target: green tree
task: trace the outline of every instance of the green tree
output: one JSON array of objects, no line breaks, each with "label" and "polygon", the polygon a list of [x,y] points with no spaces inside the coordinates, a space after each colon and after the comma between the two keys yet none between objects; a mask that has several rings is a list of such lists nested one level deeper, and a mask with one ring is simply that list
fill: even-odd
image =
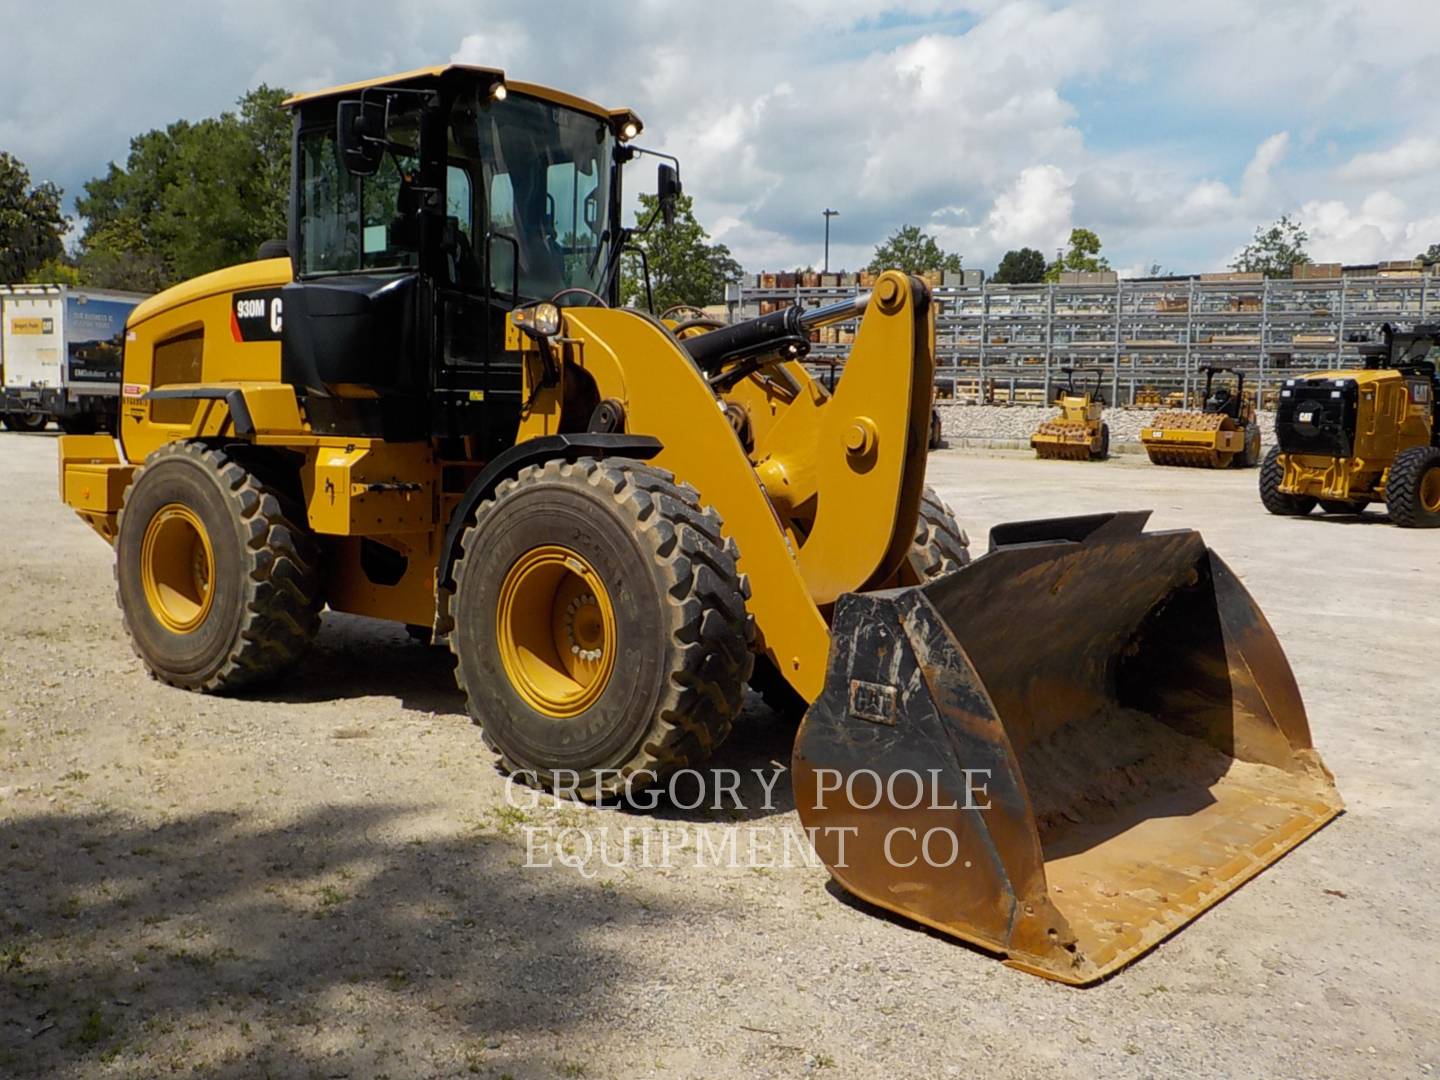
[{"label": "green tree", "polygon": [[[724,244],[710,242],[708,234],[693,215],[693,198],[683,195],[677,198],[674,224],[668,226],[658,218],[649,232],[635,235],[633,245],[644,252],[648,264],[656,314],[678,305],[702,306],[723,302],[725,284],[740,277],[741,268]],[[644,271],[639,257],[626,255],[621,284],[621,300],[625,305],[643,305],[645,301]],[[636,216],[637,228],[653,218],[658,205],[658,195],[642,194]]]},{"label": "green tree", "polygon": [[1419,261],[1426,265],[1432,266],[1440,262],[1440,243],[1435,244],[1431,244],[1426,251],[1417,254],[1415,258]]},{"label": "green tree", "polygon": [[29,171],[23,163],[7,152],[0,151],[0,282],[21,282],[49,260],[59,259],[63,252],[63,237],[70,221],[61,212],[61,190],[48,181],[32,187]]},{"label": "green tree", "polygon": [[89,181],[76,207],[88,222],[80,243],[79,264],[84,281],[97,286],[152,290],[206,272],[253,259],[262,241],[285,236],[290,166],[289,119],[281,107],[287,91],[262,85],[240,98],[238,111],[194,122],[182,120],[133,138],[125,165],[111,164],[106,174]]},{"label": "green tree", "polygon": [[962,265],[962,255],[944,252],[935,238],[915,226],[905,224],[875,249],[873,258],[867,268],[871,272],[879,272],[890,269],[896,269],[911,273],[938,271],[960,272]]},{"label": "green tree", "polygon": [[73,260],[63,255],[48,259],[25,276],[24,280],[29,283],[58,284],[77,286],[82,284],[79,268]]},{"label": "green tree", "polygon": [[994,283],[1009,284],[1029,284],[1043,281],[1046,270],[1046,262],[1042,253],[1034,248],[1024,247],[1017,250],[1010,250],[1003,257],[992,279]]},{"label": "green tree", "polygon": [[152,244],[138,218],[123,214],[99,225],[92,223],[83,240],[78,266],[81,282],[92,287],[151,292],[157,292],[171,284],[174,279],[158,246]]},{"label": "green tree", "polygon": [[1097,234],[1090,229],[1076,228],[1070,232],[1067,251],[1047,267],[1043,280],[1057,282],[1062,272],[1099,272],[1109,270],[1110,266],[1107,259],[1100,255],[1102,244]]},{"label": "green tree", "polygon": [[1287,214],[1268,227],[1257,227],[1253,239],[1230,265],[1232,270],[1251,273],[1258,272],[1269,278],[1290,277],[1294,266],[1311,263],[1311,259],[1304,249],[1309,236],[1299,222],[1291,220]]}]

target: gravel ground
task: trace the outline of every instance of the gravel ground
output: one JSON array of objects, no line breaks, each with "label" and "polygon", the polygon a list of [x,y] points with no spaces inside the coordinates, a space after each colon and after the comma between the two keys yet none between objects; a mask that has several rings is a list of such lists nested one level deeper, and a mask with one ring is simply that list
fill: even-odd
[{"label": "gravel ground", "polygon": [[[1440,947],[1426,928],[1440,920],[1434,660],[1440,617],[1433,576],[1440,536],[1392,529],[1378,513],[1355,519],[1271,519],[1257,508],[1253,474],[1158,469],[1130,454],[1100,465],[942,451],[931,459],[931,478],[980,541],[995,521],[1118,507],[1154,506],[1158,526],[1197,525],[1245,579],[1273,621],[1306,693],[1315,737],[1348,801],[1349,813],[1114,980],[1082,992],[1009,970],[981,953],[846,902],[813,865],[719,868],[677,858],[671,867],[526,865],[526,844],[547,827],[640,828],[717,842],[796,826],[785,783],[765,810],[756,783],[743,788],[751,812],[666,809],[650,814],[527,805],[511,798],[465,715],[444,656],[379,623],[328,614],[314,654],[283,688],[247,698],[202,698],[151,682],[127,648],[112,599],[111,552],[55,499],[53,437],[0,434],[0,500],[7,508],[7,551],[0,578],[0,1077],[300,1076],[743,1077],[801,1076],[1424,1077],[1440,1064]],[[788,758],[789,726],[754,701],[715,765],[762,769]]]},{"label": "gravel ground", "polygon": [[[1030,436],[1041,422],[1057,415],[1057,408],[1025,405],[1005,406],[996,405],[940,404],[938,408],[946,442],[957,447],[1027,448]],[[1110,409],[1105,410],[1104,419],[1111,429],[1113,449],[1143,453],[1138,435],[1159,409]],[[1273,439],[1275,412],[1263,411],[1256,415],[1265,445]]]}]

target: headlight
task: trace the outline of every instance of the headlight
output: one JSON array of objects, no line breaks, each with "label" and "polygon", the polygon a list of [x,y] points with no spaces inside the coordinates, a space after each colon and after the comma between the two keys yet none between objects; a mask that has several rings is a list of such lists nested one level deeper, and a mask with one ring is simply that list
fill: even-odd
[{"label": "headlight", "polygon": [[543,302],[526,307],[519,308],[512,312],[512,319],[517,327],[535,337],[550,337],[559,333],[561,328],[561,315],[557,305],[547,302]]},{"label": "headlight", "polygon": [[535,305],[533,319],[536,332],[546,337],[553,336],[559,333],[561,328],[561,319],[560,310],[556,304],[546,302]]}]

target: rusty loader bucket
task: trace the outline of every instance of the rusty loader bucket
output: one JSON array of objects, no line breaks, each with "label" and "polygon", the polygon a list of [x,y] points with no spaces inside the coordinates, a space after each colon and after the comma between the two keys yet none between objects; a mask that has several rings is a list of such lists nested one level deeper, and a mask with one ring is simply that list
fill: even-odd
[{"label": "rusty loader bucket", "polygon": [[1089,984],[1116,971],[1227,895],[1337,815],[1343,808],[1331,777],[1311,745],[1304,707],[1290,667],[1268,622],[1235,576],[1194,531],[1143,532],[1148,513],[1126,513],[1008,525],[994,530],[989,553],[953,574],[923,586],[842,597],[837,604],[826,684],[801,726],[793,755],[796,803],[815,848],[841,886],[865,900],[997,953],[1013,966],[1071,984]]}]

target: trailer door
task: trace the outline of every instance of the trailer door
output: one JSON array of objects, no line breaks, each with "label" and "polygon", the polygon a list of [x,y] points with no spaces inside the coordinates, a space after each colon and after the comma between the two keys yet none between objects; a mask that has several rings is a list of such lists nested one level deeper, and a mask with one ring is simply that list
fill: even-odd
[{"label": "trailer door", "polygon": [[4,297],[0,328],[3,334],[4,386],[6,390],[58,389],[63,386],[64,364],[63,329],[63,300],[58,292],[47,294],[12,293]]}]

